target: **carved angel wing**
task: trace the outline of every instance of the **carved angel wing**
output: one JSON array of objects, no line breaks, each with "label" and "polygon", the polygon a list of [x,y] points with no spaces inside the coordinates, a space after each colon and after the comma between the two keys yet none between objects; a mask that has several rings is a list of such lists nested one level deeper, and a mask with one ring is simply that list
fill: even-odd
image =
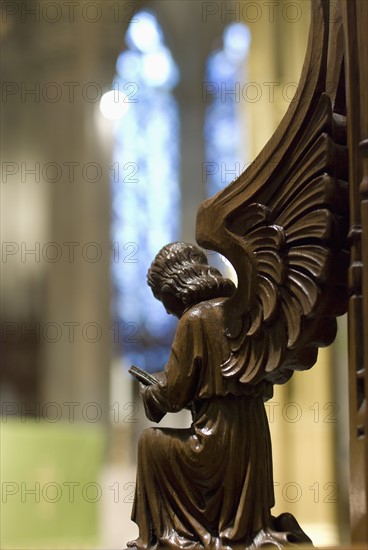
[{"label": "carved angel wing", "polygon": [[[315,0],[308,49],[297,93],[277,131],[251,166],[225,189],[201,205],[197,215],[196,239],[201,246],[215,250],[228,258],[235,268],[238,276],[238,289],[225,305],[226,333],[230,342],[231,356],[221,367],[224,377],[236,377],[243,383],[255,383],[263,379],[282,384],[291,376],[292,371],[310,368],[316,362],[318,347],[330,344],[336,335],[336,316],[345,312],[346,304],[347,253],[343,250],[347,226],[347,165],[345,117],[333,111],[333,105],[337,110],[343,87],[343,59],[328,59],[337,80],[333,86],[326,76],[329,35],[329,4],[327,0]],[[335,41],[339,39],[340,26],[336,23],[333,29]]]}]

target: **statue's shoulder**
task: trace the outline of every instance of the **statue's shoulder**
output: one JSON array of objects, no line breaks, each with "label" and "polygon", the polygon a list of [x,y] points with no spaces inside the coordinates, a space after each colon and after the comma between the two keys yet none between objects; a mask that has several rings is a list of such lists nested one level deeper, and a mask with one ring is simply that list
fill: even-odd
[{"label": "statue's shoulder", "polygon": [[224,303],[229,299],[221,296],[221,298],[216,298],[200,302],[187,309],[183,315],[181,320],[185,322],[191,323],[195,323],[199,321],[205,322],[207,321],[213,320],[214,317],[219,318],[223,316],[223,307]]}]

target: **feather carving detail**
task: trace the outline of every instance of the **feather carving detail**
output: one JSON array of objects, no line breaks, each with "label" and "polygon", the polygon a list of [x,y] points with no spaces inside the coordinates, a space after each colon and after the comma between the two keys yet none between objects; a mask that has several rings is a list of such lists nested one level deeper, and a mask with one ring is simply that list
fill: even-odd
[{"label": "feather carving detail", "polygon": [[[317,347],[329,344],[334,333],[335,316],[346,310],[347,295],[341,282],[346,280],[346,265],[342,266],[343,273],[336,273],[336,253],[343,254],[345,231],[342,221],[347,219],[346,179],[347,169],[345,118],[333,112],[332,96],[327,95],[325,78],[327,62],[329,21],[325,1],[316,0],[317,9],[313,10],[309,46],[297,93],[277,131],[255,161],[231,184],[200,206],[197,216],[196,239],[201,246],[215,250],[225,256],[235,268],[238,278],[238,287],[234,295],[224,302],[226,329],[231,354],[221,367],[223,376],[236,378],[243,384],[255,384],[264,379],[279,384],[290,378],[292,371],[310,368],[317,359]],[[337,294],[341,303],[332,307]],[[337,120],[339,125],[338,138],[336,131]]]}]

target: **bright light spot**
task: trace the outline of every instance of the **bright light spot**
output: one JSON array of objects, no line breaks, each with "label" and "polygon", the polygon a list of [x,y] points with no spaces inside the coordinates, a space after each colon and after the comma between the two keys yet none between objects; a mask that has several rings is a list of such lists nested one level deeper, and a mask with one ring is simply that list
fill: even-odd
[{"label": "bright light spot", "polygon": [[226,28],[224,32],[224,49],[228,55],[232,57],[240,60],[246,56],[248,52],[251,40],[251,35],[249,30],[247,26],[242,23],[233,23]]},{"label": "bright light spot", "polygon": [[175,86],[178,80],[178,71],[170,53],[167,48],[160,48],[160,50],[156,52],[147,54],[143,57],[142,76],[146,84],[146,85],[154,87],[166,86],[170,88]]},{"label": "bright light spot", "polygon": [[111,90],[103,95],[100,102],[100,110],[103,115],[107,118],[111,120],[117,120],[121,118],[125,115],[129,108],[129,104],[127,100],[127,96],[123,93],[117,90]]},{"label": "bright light spot", "polygon": [[153,14],[143,11],[136,14],[135,19],[138,21],[132,21],[129,26],[126,36],[126,41],[128,46],[139,50],[144,53],[153,52],[159,48],[163,40],[162,32]]}]

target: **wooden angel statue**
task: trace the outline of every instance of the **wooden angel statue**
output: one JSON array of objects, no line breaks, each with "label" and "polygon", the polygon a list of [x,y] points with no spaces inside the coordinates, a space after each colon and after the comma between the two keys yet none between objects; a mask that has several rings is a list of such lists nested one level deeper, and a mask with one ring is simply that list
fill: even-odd
[{"label": "wooden angel statue", "polygon": [[[330,344],[336,335],[336,316],[345,312],[347,258],[344,250],[347,220],[346,147],[342,69],[342,55],[331,35],[330,43],[335,45],[329,58],[329,32],[328,1],[315,0],[308,51],[297,94],[278,130],[253,164],[225,189],[201,205],[197,215],[196,237],[199,245],[222,253],[235,267],[238,278],[237,287],[207,263],[206,256],[197,246],[183,243],[170,243],[158,253],[148,273],[148,282],[154,294],[179,321],[169,360],[163,372],[155,376],[153,384],[140,386],[147,417],[158,423],[166,413],[188,408],[192,411],[192,426],[187,429],[152,428],[145,431],[139,441],[137,482],[132,518],[139,526],[139,538],[127,545],[138,549],[181,548],[188,550],[258,549],[268,544],[277,548],[311,542],[290,513],[274,518],[271,512],[274,502],[271,444],[264,402],[273,396],[273,385],[287,382],[295,370],[309,369],[316,362],[318,347]],[[327,59],[337,80],[335,88],[327,81]]]},{"label": "wooden angel statue", "polygon": [[[226,301],[235,293],[234,284],[221,276],[218,270],[209,266],[205,255],[197,246],[183,243],[172,243],[161,250],[152,264],[148,274],[148,281],[155,297],[161,300],[167,311],[180,319],[169,359],[164,372],[156,376],[158,383],[142,387],[142,395],[147,418],[158,423],[167,412],[175,412],[190,406],[193,420],[191,428],[178,430],[152,428],[145,431],[139,442],[136,494],[132,518],[139,526],[140,537],[131,544],[140,549],[157,548],[219,549],[233,548],[250,542],[249,534],[266,537],[266,526],[270,527],[269,539],[273,526],[270,510],[274,504],[270,435],[263,401],[273,396],[273,384],[265,379],[253,384],[243,384],[235,377],[226,375],[226,365],[232,354],[229,340],[225,332]],[[243,359],[239,357],[238,371],[242,368]]]}]

